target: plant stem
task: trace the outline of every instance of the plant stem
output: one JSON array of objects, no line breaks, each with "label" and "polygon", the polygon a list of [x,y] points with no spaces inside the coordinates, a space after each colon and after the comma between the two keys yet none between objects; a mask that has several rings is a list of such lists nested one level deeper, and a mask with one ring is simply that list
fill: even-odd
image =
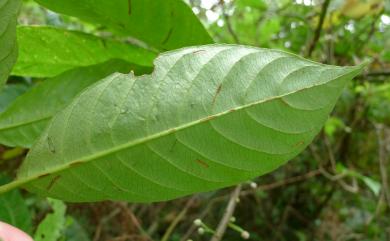
[{"label": "plant stem", "polygon": [[167,229],[162,238],[161,241],[168,241],[172,233],[177,225],[185,216],[188,210],[192,205],[196,198],[196,196],[194,196],[188,200],[185,206],[182,210],[173,221]]},{"label": "plant stem", "polygon": [[223,217],[220,222],[215,233],[211,239],[210,241],[220,241],[224,234],[236,207],[237,202],[237,198],[239,197],[241,189],[241,184],[236,186],[236,187],[232,193]]},{"label": "plant stem", "polygon": [[325,18],[328,9],[329,3],[330,5],[330,0],[325,0],[322,6],[322,8],[319,21],[316,29],[315,32],[313,39],[310,43],[307,53],[307,57],[311,57],[312,54],[319,39],[321,34],[322,28]]}]

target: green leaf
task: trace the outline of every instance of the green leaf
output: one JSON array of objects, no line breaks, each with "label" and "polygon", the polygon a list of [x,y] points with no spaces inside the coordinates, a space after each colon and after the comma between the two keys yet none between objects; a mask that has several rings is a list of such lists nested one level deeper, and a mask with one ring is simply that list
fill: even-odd
[{"label": "green leaf", "polygon": [[376,196],[379,196],[382,184],[378,182],[372,178],[363,175],[353,170],[349,169],[346,167],[341,163],[337,163],[336,168],[339,174],[343,174],[360,179]]},{"label": "green leaf", "polygon": [[152,67],[152,62],[156,55],[155,53],[137,46],[99,37],[81,32],[65,30],[51,27],[31,26],[21,26],[17,28],[19,47],[19,58],[12,72],[14,75],[38,77],[53,77],[67,70],[77,67],[86,66],[102,63],[111,59],[120,59],[141,67]]},{"label": "green leaf", "polygon": [[6,81],[11,70],[17,58],[18,53],[18,49],[16,39],[16,31],[17,17],[19,9],[21,5],[21,0],[0,0],[0,90]]},{"label": "green leaf", "polygon": [[161,55],[155,62],[155,69],[152,74],[139,77],[131,75],[115,74],[90,87],[77,97],[61,112],[57,114],[34,146],[19,170],[17,180],[0,188],[0,192],[21,186],[40,194],[70,201],[127,200],[137,202],[147,202],[167,200],[194,193],[218,189],[248,180],[273,170],[300,153],[312,140],[322,127],[347,81],[359,73],[362,67],[341,67],[319,64],[282,51],[232,45],[210,45],[186,48]]},{"label": "green leaf", "polygon": [[336,131],[340,130],[345,129],[346,126],[345,126],[344,122],[340,119],[336,117],[330,117],[326,122],[324,127],[324,131],[326,135],[332,138],[333,138]]},{"label": "green leaf", "polygon": [[109,27],[109,28],[122,35],[127,35],[138,39],[160,50],[174,49],[186,46],[206,44],[211,43],[212,39],[189,7],[181,0],[98,0],[94,1],[86,0],[35,0],[40,4],[49,9],[56,12],[77,17],[83,20]]},{"label": "green leaf", "polygon": [[4,87],[0,92],[0,113],[4,111],[16,98],[28,90],[28,86],[24,84],[10,84],[5,86]]},{"label": "green leaf", "polygon": [[43,221],[40,223],[34,236],[34,241],[56,241],[61,237],[63,232],[65,228],[66,220],[65,216],[66,206],[62,201],[53,199],[47,199],[53,209],[52,213],[47,214]]},{"label": "green leaf", "polygon": [[16,99],[5,111],[0,114],[0,143],[9,146],[13,146],[30,147],[42,132],[53,115],[65,106],[80,92],[88,86],[115,72],[127,73],[132,69],[131,65],[120,60],[112,60],[107,62],[93,66],[77,68],[66,72],[56,77],[47,80],[30,89],[30,90]]},{"label": "green leaf", "polygon": [[378,197],[380,193],[381,187],[382,186],[381,183],[380,183],[375,180],[371,178],[366,176],[360,175],[360,179],[367,185],[374,194]]},{"label": "green leaf", "polygon": [[[12,190],[11,192],[0,195],[0,220],[16,227],[28,233],[31,231],[32,225],[32,219],[31,214],[28,209],[26,203],[21,195],[19,190]],[[3,177],[0,178],[0,183],[4,183],[6,179]]]},{"label": "green leaf", "polygon": [[341,174],[345,174],[359,179],[377,196],[379,196],[382,184],[370,177],[366,176],[365,176],[353,170],[349,169],[342,164],[341,163],[337,163],[337,171]]}]

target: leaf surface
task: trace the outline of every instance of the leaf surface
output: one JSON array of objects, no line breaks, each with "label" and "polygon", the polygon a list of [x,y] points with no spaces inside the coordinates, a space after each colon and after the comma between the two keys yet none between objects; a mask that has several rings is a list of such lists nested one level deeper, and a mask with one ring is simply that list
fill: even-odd
[{"label": "leaf surface", "polygon": [[98,81],[115,72],[129,73],[133,66],[121,60],[112,60],[107,62],[93,66],[76,68],[68,71],[56,77],[48,79],[34,87],[24,94],[18,97],[4,112],[0,113],[0,143],[9,146],[31,147],[35,140],[41,134],[53,115],[64,107],[80,92],[88,86]]},{"label": "leaf surface", "polygon": [[88,88],[60,113],[56,115],[49,126],[34,146],[21,167],[16,181],[0,188],[0,192],[21,185],[36,193],[70,201],[127,200],[137,202],[147,202],[167,200],[194,193],[208,191],[232,185],[272,171],[301,152],[312,140],[322,127],[347,81],[359,73],[362,67],[341,67],[319,64],[282,51],[231,45],[210,45],[182,49],[161,55],[155,62],[155,69],[152,74],[139,77],[131,75],[115,74]]},{"label": "leaf surface", "polygon": [[197,45],[212,43],[212,39],[189,7],[181,0],[97,0],[93,1],[87,0],[35,0],[45,7],[53,11],[64,14],[77,17],[83,20],[103,25],[122,35],[131,36],[142,41],[159,50],[167,50],[174,49],[186,46]]},{"label": "leaf surface", "polygon": [[52,27],[32,26],[19,26],[17,30],[19,46],[19,58],[12,72],[15,75],[37,77],[53,77],[65,71],[77,67],[88,66],[102,63],[111,59],[121,59],[130,63],[142,67],[152,67],[152,62],[156,55],[155,53],[137,46],[84,33],[75,31],[70,31]]},{"label": "leaf surface", "polygon": [[6,81],[11,70],[17,58],[18,52],[18,48],[16,40],[16,31],[17,17],[19,9],[21,5],[21,0],[0,0],[0,90]]}]

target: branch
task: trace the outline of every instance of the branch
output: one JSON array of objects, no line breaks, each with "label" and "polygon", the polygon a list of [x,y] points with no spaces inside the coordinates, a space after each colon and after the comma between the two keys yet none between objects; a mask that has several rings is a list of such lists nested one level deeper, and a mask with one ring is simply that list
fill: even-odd
[{"label": "branch", "polygon": [[233,38],[236,44],[240,43],[239,39],[237,35],[233,29],[233,28],[230,21],[230,17],[225,11],[225,5],[224,0],[220,0],[219,3],[222,9],[223,16],[226,23],[227,28],[229,32]]},{"label": "branch", "polygon": [[223,236],[225,232],[229,222],[234,212],[237,202],[237,198],[239,197],[241,189],[241,185],[237,185],[233,192],[232,193],[223,217],[220,222],[215,233],[211,239],[210,241],[220,241]]},{"label": "branch", "polygon": [[192,205],[194,202],[196,198],[196,196],[192,196],[187,202],[185,206],[182,210],[173,221],[169,226],[163,236],[161,240],[162,241],[168,241],[171,235],[175,228],[178,224],[185,216],[188,210]]},{"label": "branch", "polygon": [[251,194],[255,191],[259,191],[259,190],[263,191],[267,191],[271,190],[285,186],[304,181],[313,177],[317,176],[321,174],[321,171],[318,169],[307,172],[307,173],[304,174],[287,178],[286,179],[267,184],[261,185],[260,185],[255,189],[249,190],[245,190],[240,193],[240,196],[245,196]]},{"label": "branch", "polygon": [[[386,70],[381,70],[383,71],[376,71],[365,73],[362,74],[355,77],[358,80],[363,81],[367,81],[371,82],[380,83],[388,81],[390,76],[390,71]],[[366,80],[367,79],[369,80]]]},{"label": "branch", "polygon": [[149,241],[153,241],[152,239],[142,227],[136,216],[134,214],[128,207],[128,203],[124,202],[117,202],[118,206],[122,208],[124,213],[129,217],[131,221],[138,230],[140,234],[144,239]]},{"label": "branch", "polygon": [[[364,45],[368,43],[374,34],[376,30],[376,27],[377,23],[381,16],[384,12],[384,7],[374,18],[373,16],[373,20],[371,24],[370,29],[367,35],[367,38],[363,41],[362,41],[358,44],[356,49],[361,53],[364,49]],[[363,31],[367,31],[367,27],[366,29],[365,27]],[[355,35],[358,36],[360,35]]]},{"label": "branch", "polygon": [[[213,198],[208,201],[207,204],[207,205],[203,210],[198,216],[199,219],[203,220],[210,212],[215,204],[224,200],[223,198],[217,197],[218,198]],[[193,224],[192,224],[190,228],[187,231],[181,238],[180,241],[185,241],[189,240],[189,238],[194,232],[194,231],[199,227]]]},{"label": "branch", "polygon": [[308,48],[307,57],[311,57],[313,51],[320,37],[324,20],[327,12],[330,1],[331,0],[325,0],[325,2],[323,3],[319,21],[316,29],[314,37],[310,44]]},{"label": "branch", "polygon": [[378,71],[370,72],[364,75],[367,76],[390,76],[390,70],[385,70],[381,71]]}]

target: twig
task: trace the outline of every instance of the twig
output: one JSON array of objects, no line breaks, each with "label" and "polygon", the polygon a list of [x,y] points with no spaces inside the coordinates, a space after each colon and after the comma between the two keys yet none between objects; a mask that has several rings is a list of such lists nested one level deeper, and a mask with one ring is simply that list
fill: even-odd
[{"label": "twig", "polygon": [[138,230],[141,235],[147,239],[145,240],[149,240],[151,241],[152,239],[148,234],[142,227],[137,218],[128,206],[129,205],[125,202],[118,202],[118,204],[129,217],[132,222]]},{"label": "twig", "polygon": [[325,0],[322,6],[322,8],[319,21],[316,29],[315,32],[313,39],[310,43],[309,48],[308,46],[307,56],[310,57],[311,57],[313,51],[319,39],[321,34],[322,28],[325,18],[328,8],[330,1],[331,0]]},{"label": "twig", "polygon": [[[295,176],[293,177],[287,178],[283,180],[275,182],[269,184],[259,185],[255,190],[267,191],[278,188],[284,186],[299,182],[304,181],[313,177],[320,175],[321,173],[319,169],[317,169],[308,172],[302,175]],[[253,190],[246,190],[241,192],[240,196],[245,196],[249,194],[253,193]]]},{"label": "twig", "polygon": [[[374,34],[376,29],[376,25],[377,23],[384,11],[384,9],[383,9],[374,17],[370,27],[370,29],[365,40],[360,42],[361,43],[357,45],[357,51],[362,52],[364,49],[364,45],[368,43]],[[364,31],[367,31],[367,28],[364,28]],[[359,36],[358,34],[357,36]]]},{"label": "twig", "polygon": [[[318,163],[319,167],[319,171],[323,176],[332,181],[335,181],[342,187],[346,190],[352,193],[357,193],[359,190],[359,186],[358,188],[356,177],[351,177],[352,181],[352,185],[347,184],[343,179],[348,176],[347,173],[342,173],[334,175],[334,174],[328,172],[322,165],[321,157],[320,156],[315,149],[314,146],[310,145],[309,147],[312,154],[315,159]],[[334,154],[332,149],[328,149],[327,152],[328,150],[329,159],[331,163],[333,173],[334,172],[336,172]],[[330,148],[330,146],[327,146],[327,148]]]},{"label": "twig", "polygon": [[241,189],[241,185],[237,185],[233,192],[232,193],[230,198],[226,209],[224,215],[219,224],[216,231],[210,241],[220,241],[224,234],[227,228],[227,226],[234,212],[237,203],[237,199],[239,196]]},{"label": "twig", "polygon": [[219,3],[222,9],[222,13],[225,21],[226,23],[227,28],[229,32],[233,38],[235,42],[236,43],[240,43],[240,41],[231,24],[230,17],[225,11],[225,4],[224,0],[220,0]]},{"label": "twig", "polygon": [[168,241],[172,233],[177,225],[185,216],[188,210],[192,205],[196,198],[196,196],[192,196],[187,202],[185,206],[182,210],[172,222],[167,229],[162,238],[161,241]]},{"label": "twig", "polygon": [[118,214],[120,213],[120,209],[118,208],[115,209],[105,217],[102,218],[99,223],[94,234],[93,241],[98,241],[100,239],[102,228],[103,226]]},{"label": "twig", "polygon": [[[210,214],[210,211],[214,205],[215,204],[224,200],[224,198],[216,197],[218,198],[214,198],[209,201],[208,201],[207,205],[198,217],[198,218],[202,220],[209,214]],[[182,237],[180,240],[181,241],[185,241],[189,239],[189,238],[195,231],[195,230],[199,227],[193,224],[192,224],[190,228],[187,231]]]},{"label": "twig", "polygon": [[364,74],[363,76],[371,76],[375,77],[380,76],[390,76],[390,70],[384,70],[382,71],[375,71]]}]

